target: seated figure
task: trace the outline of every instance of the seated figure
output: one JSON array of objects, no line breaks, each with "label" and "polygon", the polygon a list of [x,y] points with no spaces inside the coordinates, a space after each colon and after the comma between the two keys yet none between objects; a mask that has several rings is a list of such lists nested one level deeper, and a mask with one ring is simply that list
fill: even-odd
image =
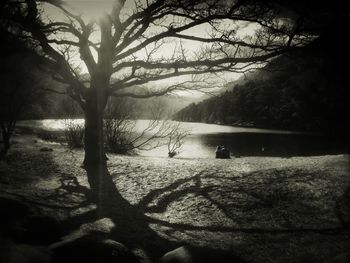
[{"label": "seated figure", "polygon": [[218,158],[222,158],[222,146],[217,146],[215,153],[215,157]]},{"label": "seated figure", "polygon": [[230,151],[228,147],[227,149],[224,145],[221,149],[221,155],[222,157],[220,158],[226,159],[230,159]]},{"label": "seated figure", "polygon": [[228,148],[224,146],[217,146],[216,150],[215,151],[215,157],[221,159],[229,159],[230,157],[230,152],[229,148]]}]

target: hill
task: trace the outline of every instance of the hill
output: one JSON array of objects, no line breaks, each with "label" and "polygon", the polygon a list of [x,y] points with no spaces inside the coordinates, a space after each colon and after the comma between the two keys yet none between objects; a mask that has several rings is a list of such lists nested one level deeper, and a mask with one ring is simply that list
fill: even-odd
[{"label": "hill", "polygon": [[329,132],[350,131],[349,126],[350,117],[345,113],[349,111],[349,90],[346,84],[348,80],[346,69],[342,62],[347,60],[349,55],[343,52],[346,48],[344,43],[332,41],[333,35],[329,34],[318,39],[307,48],[276,58],[262,69],[251,74],[244,79],[240,79],[232,84],[223,94],[205,100],[199,103],[193,103],[175,114],[174,119],[184,121],[188,121],[272,128],[312,131],[324,131]]}]

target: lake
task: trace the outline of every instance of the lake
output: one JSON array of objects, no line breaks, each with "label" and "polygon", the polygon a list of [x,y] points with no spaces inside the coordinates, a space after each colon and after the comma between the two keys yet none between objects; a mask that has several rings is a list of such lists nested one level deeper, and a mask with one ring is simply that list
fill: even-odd
[{"label": "lake", "polygon": [[[232,156],[278,156],[283,157],[333,154],[348,153],[348,144],[341,140],[334,138],[330,138],[320,134],[267,129],[249,128],[210,124],[187,122],[181,122],[181,128],[190,132],[189,136],[187,137],[178,157],[187,158],[215,158],[215,150],[218,145],[224,145],[229,148]],[[63,130],[65,127],[65,120],[60,120],[46,119],[48,120],[24,121],[20,122],[20,125],[37,127],[53,131]],[[167,157],[167,146],[162,146],[155,149],[139,152],[140,155],[146,156]],[[135,127],[135,133],[140,132],[148,125],[149,121],[145,120],[137,120]],[[83,125],[84,121],[80,118],[73,121]]]}]

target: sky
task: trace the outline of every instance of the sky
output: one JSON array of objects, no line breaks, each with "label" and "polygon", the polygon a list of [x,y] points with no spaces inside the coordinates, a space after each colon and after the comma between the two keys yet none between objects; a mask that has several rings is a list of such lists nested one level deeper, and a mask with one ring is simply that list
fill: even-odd
[{"label": "sky", "polygon": [[[81,14],[86,22],[91,21],[96,21],[106,13],[110,12],[114,2],[113,0],[66,0],[65,2],[69,8],[69,9]],[[61,12],[61,11],[56,8],[49,5],[44,5],[43,10],[49,19],[59,21],[64,17]],[[199,42],[182,40],[182,44],[186,51],[189,57],[199,50],[202,44]],[[185,33],[183,34],[199,36],[204,36],[208,30],[208,25],[205,24],[183,32]],[[256,25],[252,24],[242,24],[240,30],[236,33],[240,36],[251,35],[256,30]],[[160,86],[167,85],[170,83],[174,83],[189,80],[189,77],[183,76],[181,77],[158,81],[151,85]],[[158,56],[162,56],[166,57],[172,54],[172,51],[176,45],[174,41],[172,41],[164,46],[164,48],[158,51]],[[74,66],[80,65],[82,73],[87,73],[87,69],[83,62],[80,60],[79,56],[74,56],[72,59]],[[132,0],[126,0],[126,3],[122,12],[129,14],[132,12],[134,4]],[[222,77],[229,82],[237,79],[243,74],[231,73],[227,73]],[[99,32],[95,32],[92,36],[92,40],[98,41],[99,36]]]},{"label": "sky", "polygon": [[[108,13],[112,8],[113,5],[115,1],[111,0],[65,0],[66,3],[74,9],[80,12],[88,19],[97,19],[101,17],[104,13]],[[127,8],[131,8],[130,3],[133,1],[127,0],[125,6]]]}]

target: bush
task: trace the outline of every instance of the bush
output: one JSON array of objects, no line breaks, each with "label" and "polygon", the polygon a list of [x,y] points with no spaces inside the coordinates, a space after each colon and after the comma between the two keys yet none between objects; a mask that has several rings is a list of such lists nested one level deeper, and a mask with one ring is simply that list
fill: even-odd
[{"label": "bush", "polygon": [[[141,131],[137,125],[137,121],[132,118],[133,106],[126,100],[111,100],[107,105],[104,115],[104,141],[107,151],[119,154],[136,153],[140,150],[150,150],[168,144],[169,152],[169,157],[173,157],[178,153],[177,151],[181,146],[186,133],[181,130],[178,123],[174,123],[167,120],[163,120],[164,112],[161,106],[155,105],[149,109],[153,117],[148,122],[141,125],[142,129]],[[166,141],[169,137],[169,142]]]},{"label": "bush", "polygon": [[104,127],[105,143],[107,151],[113,153],[121,154],[125,154],[133,150],[134,147],[131,141],[130,136],[131,131],[129,129],[129,120],[104,119]]},{"label": "bush", "polygon": [[170,132],[168,136],[168,144],[167,142],[168,150],[168,157],[172,158],[179,154],[179,151],[183,145],[185,141],[185,138],[189,135],[189,131],[182,129],[180,124],[179,122],[172,125],[171,128]]},{"label": "bush", "polygon": [[84,125],[74,122],[74,120],[69,120],[65,122],[65,124],[66,128],[64,132],[66,142],[71,149],[76,148],[82,148],[84,145]]},{"label": "bush", "polygon": [[37,134],[38,138],[45,141],[53,142],[57,142],[59,141],[59,137],[57,133],[53,131],[41,130],[42,131],[38,131]]}]

